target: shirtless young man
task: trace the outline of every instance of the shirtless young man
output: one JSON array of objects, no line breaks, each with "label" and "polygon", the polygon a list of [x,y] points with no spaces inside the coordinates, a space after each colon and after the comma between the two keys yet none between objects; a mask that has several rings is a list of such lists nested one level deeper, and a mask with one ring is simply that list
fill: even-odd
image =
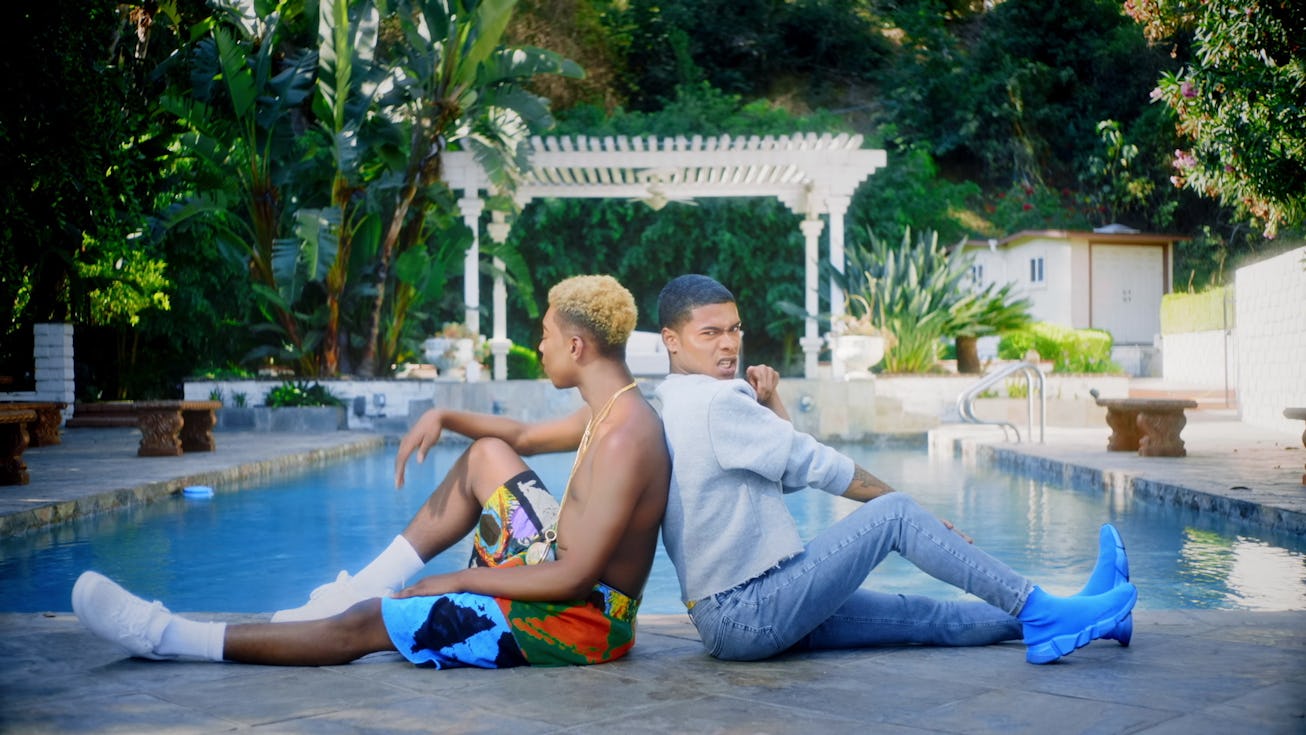
[{"label": "shirtless young man", "polygon": [[[421,460],[445,428],[476,438],[392,546],[355,578],[346,575],[325,594],[335,604],[348,595],[364,597],[325,619],[234,625],[193,622],[134,596],[98,573],[85,572],[73,588],[73,609],[87,629],[140,657],[160,659],[181,657],[283,665],[343,664],[373,652],[396,650],[415,663],[437,667],[593,664],[619,659],[634,645],[634,619],[654,555],[669,482],[669,462],[659,418],[637,390],[624,361],[625,343],[636,321],[635,301],[624,287],[608,276],[580,276],[562,281],[550,291],[540,350],[543,367],[557,388],[577,387],[586,405],[564,419],[530,425],[504,417],[435,410],[423,416],[399,447],[396,484],[402,485],[405,460],[416,449]],[[465,536],[474,526],[478,530],[472,568],[425,578],[389,597],[385,584],[403,581],[427,560]],[[578,449],[575,463],[558,508],[520,455]],[[299,616],[320,617],[318,609]]]},{"label": "shirtless young man", "polygon": [[[1054,597],[972,544],[905,494],[898,492],[839,452],[792,428],[776,390],[777,374],[764,366],[748,367],[745,380],[736,379],[742,328],[734,297],[723,285],[703,275],[673,278],[659,295],[658,314],[672,372],[657,390],[673,466],[670,495],[662,530],[664,543],[679,578],[683,600],[709,654],[720,659],[755,661],[793,648],[836,649],[889,644],[981,645],[1024,638],[1029,663],[1048,663],[1102,636],[1128,644],[1137,590],[1128,581],[1128,565],[1122,541],[1110,525],[1102,527],[1098,565],[1084,591],[1073,597]],[[983,601],[945,601],[862,588],[868,574],[891,552],[899,553],[929,575],[972,593]],[[782,495],[808,486],[865,503],[804,544]]]}]

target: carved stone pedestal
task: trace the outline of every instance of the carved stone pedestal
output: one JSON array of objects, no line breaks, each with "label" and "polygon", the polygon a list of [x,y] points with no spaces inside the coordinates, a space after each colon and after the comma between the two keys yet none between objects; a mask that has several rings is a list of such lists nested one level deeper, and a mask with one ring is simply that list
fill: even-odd
[{"label": "carved stone pedestal", "polygon": [[1180,435],[1186,423],[1185,409],[1198,407],[1195,401],[1180,399],[1101,399],[1096,402],[1107,409],[1106,421],[1113,431],[1107,446],[1109,451],[1137,451],[1141,456],[1158,457],[1184,457],[1187,453]]},{"label": "carved stone pedestal", "polygon": [[179,456],[185,451],[213,451],[215,447],[212,431],[216,422],[215,411],[222,406],[220,401],[137,401],[134,406],[141,435],[138,456]]},{"label": "carved stone pedestal", "polygon": [[24,485],[30,483],[30,476],[21,455],[29,446],[27,424],[36,418],[35,412],[31,410],[0,409],[0,485]]}]

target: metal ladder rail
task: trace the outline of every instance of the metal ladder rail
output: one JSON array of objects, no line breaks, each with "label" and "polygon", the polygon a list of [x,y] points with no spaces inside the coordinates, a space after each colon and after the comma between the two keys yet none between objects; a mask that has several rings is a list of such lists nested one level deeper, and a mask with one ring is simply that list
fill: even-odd
[{"label": "metal ladder rail", "polygon": [[1026,382],[1027,423],[1028,435],[1032,441],[1034,423],[1033,414],[1035,380],[1040,403],[1039,418],[1039,443],[1045,443],[1046,409],[1045,377],[1038,365],[1024,361],[1010,364],[993,373],[986,376],[958,396],[957,403],[958,411],[963,421],[968,423],[997,425],[1003,428],[1005,440],[1008,427],[1015,433],[1017,442],[1021,441],[1020,433],[1017,427],[1009,422],[984,420],[975,416],[973,402],[979,394],[1015,372],[1022,372]]}]

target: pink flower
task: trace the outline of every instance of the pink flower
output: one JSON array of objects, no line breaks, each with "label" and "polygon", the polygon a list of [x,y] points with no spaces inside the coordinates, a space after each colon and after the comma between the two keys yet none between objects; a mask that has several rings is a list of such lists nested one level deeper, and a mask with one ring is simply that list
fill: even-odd
[{"label": "pink flower", "polygon": [[1158,86],[1152,90],[1149,96],[1151,101],[1154,102],[1163,99],[1163,90]]},{"label": "pink flower", "polygon": [[1181,95],[1186,98],[1195,98],[1197,93],[1194,86],[1191,81],[1186,80],[1180,84],[1180,89]]},{"label": "pink flower", "polygon": [[1174,167],[1183,170],[1191,169],[1196,167],[1197,163],[1196,159],[1191,153],[1177,148],[1174,152],[1175,159],[1174,162]]},{"label": "pink flower", "polygon": [[1026,211],[1030,210],[1033,208],[1032,204],[1028,203],[1024,203],[1026,204],[1023,204],[1022,209]]}]

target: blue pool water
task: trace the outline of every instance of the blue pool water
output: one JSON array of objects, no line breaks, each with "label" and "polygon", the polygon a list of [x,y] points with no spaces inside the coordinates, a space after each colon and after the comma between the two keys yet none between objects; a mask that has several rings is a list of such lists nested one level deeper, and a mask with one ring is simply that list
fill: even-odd
[{"label": "blue pool water", "polygon": [[[0,540],[0,611],[68,611],[72,581],[84,569],[100,570],[142,596],[160,599],[176,611],[266,612],[301,604],[314,587],[334,578],[339,569],[356,571],[398,534],[463,447],[440,444],[422,465],[410,464],[406,489],[392,490],[393,450],[254,485],[219,487],[213,499],[174,499]],[[1054,593],[1073,594],[1087,578],[1096,554],[1097,528],[1106,521],[1117,525],[1127,544],[1141,609],[1213,608],[1263,610],[1306,610],[1306,538],[1148,502],[1122,499],[1101,491],[1079,491],[916,452],[848,446],[845,450],[864,466],[973,537],[978,545]],[[874,571],[866,584],[877,589],[958,597],[964,594],[929,578],[895,555]],[[848,513],[857,504],[810,489],[787,498],[806,537]],[[673,568],[660,553],[645,593],[644,613],[682,612]],[[528,460],[555,493],[563,487],[571,455],[545,455]],[[431,573],[465,566],[471,543],[466,541],[428,564]]]}]

